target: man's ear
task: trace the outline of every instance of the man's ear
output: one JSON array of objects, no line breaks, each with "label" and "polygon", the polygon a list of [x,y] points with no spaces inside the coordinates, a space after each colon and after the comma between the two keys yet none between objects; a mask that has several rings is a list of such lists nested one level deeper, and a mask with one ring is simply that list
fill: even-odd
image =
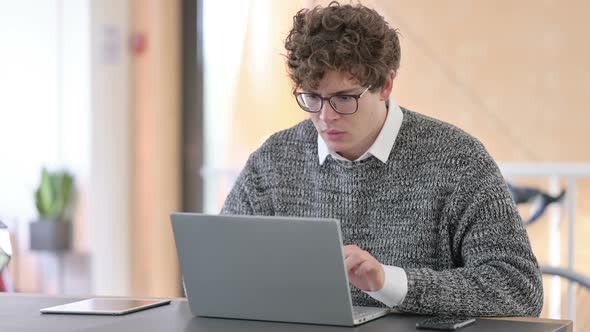
[{"label": "man's ear", "polygon": [[380,92],[380,100],[384,101],[389,99],[392,92],[394,79],[395,79],[396,73],[392,70],[387,77],[387,78]]}]

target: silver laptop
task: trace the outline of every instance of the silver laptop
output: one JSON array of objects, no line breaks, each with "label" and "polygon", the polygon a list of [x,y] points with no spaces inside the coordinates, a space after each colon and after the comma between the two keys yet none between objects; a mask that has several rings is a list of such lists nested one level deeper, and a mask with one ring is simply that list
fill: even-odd
[{"label": "silver laptop", "polygon": [[189,304],[193,314],[199,316],[350,326],[361,324],[386,315],[390,312],[388,308],[352,307],[348,278],[345,270],[339,221],[332,219],[319,219],[249,216],[226,216],[180,213],[174,213],[171,217],[177,249]]}]

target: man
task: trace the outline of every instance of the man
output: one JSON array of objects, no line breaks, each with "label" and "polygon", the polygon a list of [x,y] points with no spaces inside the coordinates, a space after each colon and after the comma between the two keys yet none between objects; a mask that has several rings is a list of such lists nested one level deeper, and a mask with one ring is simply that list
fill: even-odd
[{"label": "man", "polygon": [[377,12],[360,5],[343,5],[333,2],[327,7],[301,10],[294,18],[293,27],[285,41],[288,70],[295,87],[294,96],[300,107],[310,114],[310,118],[289,129],[276,133],[251,155],[225,202],[222,213],[235,214],[338,218],[341,222],[345,259],[354,305],[397,307],[403,311],[427,314],[445,314],[479,316],[539,316],[543,300],[542,279],[525,230],[506,185],[496,165],[480,142],[456,127],[399,107],[390,97],[400,60],[400,49],[397,34]]}]

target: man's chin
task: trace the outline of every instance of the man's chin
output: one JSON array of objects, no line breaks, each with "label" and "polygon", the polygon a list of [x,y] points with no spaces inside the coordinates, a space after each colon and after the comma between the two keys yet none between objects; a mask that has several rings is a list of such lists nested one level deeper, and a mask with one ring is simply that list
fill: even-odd
[{"label": "man's chin", "polygon": [[342,154],[343,151],[347,151],[347,145],[343,144],[328,144],[328,146],[330,150],[339,153],[337,154]]}]

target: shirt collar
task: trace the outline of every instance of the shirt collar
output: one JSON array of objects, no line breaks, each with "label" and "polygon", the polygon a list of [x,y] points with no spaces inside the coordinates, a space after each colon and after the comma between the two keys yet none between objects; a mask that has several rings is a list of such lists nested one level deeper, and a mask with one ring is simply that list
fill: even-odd
[{"label": "shirt collar", "polygon": [[[397,103],[390,97],[389,104],[389,109],[387,113],[385,121],[381,130],[375,141],[365,153],[354,161],[359,161],[374,156],[383,163],[386,163],[392,150],[400,129],[403,118],[403,113]],[[332,155],[332,157],[338,160],[347,160],[335,151],[331,151],[319,133],[318,135],[317,143],[318,149],[318,155],[320,164],[323,164],[328,155]]]}]

